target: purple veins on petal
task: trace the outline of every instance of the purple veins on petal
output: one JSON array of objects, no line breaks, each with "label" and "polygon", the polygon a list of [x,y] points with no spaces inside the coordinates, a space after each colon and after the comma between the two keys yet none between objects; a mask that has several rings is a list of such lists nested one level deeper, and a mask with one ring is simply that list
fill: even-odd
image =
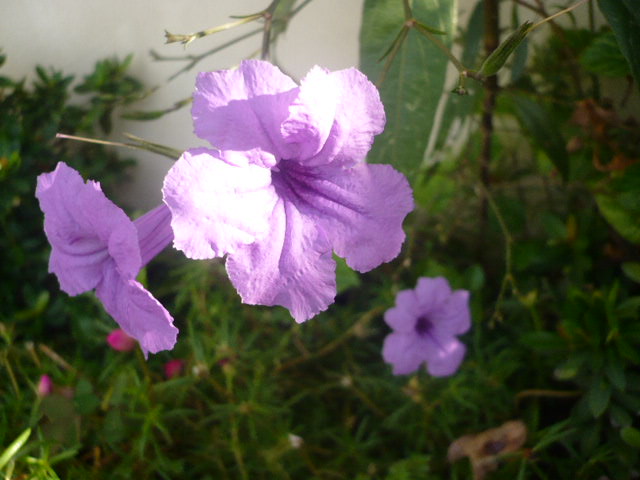
[{"label": "purple veins on petal", "polygon": [[471,327],[468,301],[469,292],[465,290],[452,291],[447,280],[441,277],[433,278],[421,277],[415,289],[400,291],[396,298],[396,305],[385,313],[384,320],[394,330],[386,338],[383,347],[383,359],[392,365],[394,374],[407,374],[416,371],[422,364],[426,364],[427,371],[434,376],[447,376],[456,372],[466,352],[466,347],[457,339],[457,335],[464,333]]},{"label": "purple veins on petal", "polygon": [[230,279],[245,303],[261,305],[280,305],[286,307],[297,322],[302,322],[323,311],[333,302],[336,294],[335,263],[331,255],[331,249],[325,237],[316,229],[312,223],[300,213],[292,202],[281,199],[274,209],[270,221],[271,228],[265,237],[245,247],[229,257],[226,265]]},{"label": "purple veins on petal", "polygon": [[326,309],[333,302],[336,292],[333,252],[344,257],[351,268],[365,272],[397,257],[404,241],[403,220],[413,208],[412,191],[405,177],[388,165],[368,165],[364,161],[376,135],[384,129],[385,114],[377,89],[361,72],[351,69],[333,72],[314,66],[298,85],[270,63],[255,60],[241,62],[238,69],[198,74],[192,110],[195,133],[219,150],[196,149],[186,152],[165,177],[163,199],[171,211],[175,246],[191,258],[202,259],[227,255],[227,270],[231,280],[245,303],[286,306],[297,321],[303,321]]},{"label": "purple veins on petal", "polygon": [[49,265],[51,272],[57,276],[62,290],[73,296],[94,289],[106,308],[125,332],[138,340],[145,354],[172,348],[176,340],[177,330],[173,325],[173,319],[159,302],[135,280],[142,266],[171,241],[170,221],[166,207],[158,207],[133,223],[122,210],[105,197],[98,182],[89,181],[85,183],[79,173],[60,161],[54,171],[39,176],[36,191],[36,196],[45,215],[44,229],[52,248]]}]

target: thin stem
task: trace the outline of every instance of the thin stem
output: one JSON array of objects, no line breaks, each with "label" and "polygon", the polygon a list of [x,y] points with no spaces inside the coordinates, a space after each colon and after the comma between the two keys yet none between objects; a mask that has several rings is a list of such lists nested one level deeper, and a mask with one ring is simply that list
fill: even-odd
[{"label": "thin stem", "polygon": [[255,14],[243,17],[238,20],[221,25],[205,30],[189,34],[172,34],[165,30],[166,43],[174,43],[178,42],[187,45],[197,39],[236,27],[254,21],[263,17],[263,11]]},{"label": "thin stem", "polygon": [[505,295],[507,287],[511,285],[512,289],[517,296],[519,294],[515,279],[512,272],[512,250],[513,238],[499,209],[490,193],[481,181],[479,185],[482,192],[482,197],[487,200],[497,220],[504,238],[505,246],[505,271],[498,296],[496,302],[493,317],[499,317],[499,310]]},{"label": "thin stem", "polygon": [[48,357],[55,363],[61,367],[71,372],[75,373],[78,371],[58,354],[46,345],[44,344],[38,344],[38,348]]},{"label": "thin stem", "polygon": [[414,25],[418,30],[421,33],[425,36],[441,50],[449,59],[460,73],[465,74],[468,70],[455,56],[447,46],[435,35],[422,26],[419,22],[415,22]]},{"label": "thin stem", "polygon": [[109,146],[122,147],[139,150],[150,151],[170,158],[174,160],[181,156],[182,152],[162,145],[146,141],[138,137],[128,134],[124,134],[138,142],[140,144],[116,142],[70,135],[61,133],[57,133],[56,138],[66,139]]},{"label": "thin stem", "polygon": [[289,369],[297,365],[322,356],[329,354],[343,344],[353,336],[364,328],[371,320],[384,311],[385,307],[380,306],[370,310],[362,315],[359,320],[354,323],[349,329],[340,336],[327,344],[315,352],[295,358],[278,366],[275,371],[280,372]]},{"label": "thin stem", "polygon": [[538,27],[547,22],[551,21],[557,17],[569,12],[589,0],[579,0],[577,3],[546,18],[533,25],[530,30],[532,30]]},{"label": "thin stem", "polygon": [[[485,93],[481,121],[482,143],[480,158],[480,181],[484,190],[489,192],[490,176],[490,164],[492,152],[493,128],[493,118],[498,90],[498,82],[497,75],[489,76],[484,84]],[[484,0],[484,44],[486,57],[490,56],[493,51],[499,46],[499,8],[497,0]],[[480,245],[483,251],[488,216],[487,199],[486,195],[481,198],[480,215],[482,224],[481,229]]]},{"label": "thin stem", "polygon": [[410,21],[413,17],[413,15],[409,0],[403,0],[403,4],[405,20]]}]

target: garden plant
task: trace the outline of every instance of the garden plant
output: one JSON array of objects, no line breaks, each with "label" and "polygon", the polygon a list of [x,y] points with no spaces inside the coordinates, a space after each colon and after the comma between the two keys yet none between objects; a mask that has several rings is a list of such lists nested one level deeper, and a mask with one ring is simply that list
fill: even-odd
[{"label": "garden plant", "polygon": [[[53,68],[37,67],[33,82],[0,75],[0,476],[5,479],[334,479],[359,480],[484,479],[627,479],[640,477],[640,13],[636,0],[364,0],[361,20],[359,65],[333,72],[318,64],[301,78],[292,78],[279,64],[274,44],[311,0],[274,0],[261,11],[197,33],[165,33],[168,52],[154,52],[153,61],[173,61],[176,48],[186,48],[177,74],[198,71],[193,91],[165,110],[145,111],[138,103],[156,90],[128,74],[131,57],[98,60],[92,73],[79,81]],[[163,181],[161,203],[147,212],[134,211],[118,200],[117,189],[130,173],[139,149],[175,160]],[[151,122],[182,107],[191,110],[196,147],[179,152],[168,137],[106,140],[119,117]],[[255,52],[219,71],[206,66],[218,51],[249,35],[255,37]],[[211,42],[211,50],[202,55],[189,55],[191,42]],[[257,28],[232,37],[246,23]]]}]

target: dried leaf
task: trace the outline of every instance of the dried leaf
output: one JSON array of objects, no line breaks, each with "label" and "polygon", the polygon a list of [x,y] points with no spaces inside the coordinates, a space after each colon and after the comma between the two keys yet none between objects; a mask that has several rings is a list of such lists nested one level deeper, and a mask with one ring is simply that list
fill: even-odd
[{"label": "dried leaf", "polygon": [[475,434],[465,435],[452,442],[448,451],[448,461],[454,462],[464,457],[468,457],[472,465],[474,480],[481,480],[485,478],[486,474],[496,469],[501,456],[519,450],[526,441],[527,431],[525,424],[519,420],[507,422],[498,427]]}]

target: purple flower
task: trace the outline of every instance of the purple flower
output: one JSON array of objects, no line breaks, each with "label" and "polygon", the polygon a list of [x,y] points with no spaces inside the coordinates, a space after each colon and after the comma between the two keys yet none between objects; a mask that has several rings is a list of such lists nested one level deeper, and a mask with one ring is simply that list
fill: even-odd
[{"label": "purple flower", "polygon": [[132,222],[122,210],[105,197],[98,182],[90,181],[85,183],[79,173],[60,161],[55,171],[38,176],[36,194],[45,215],[44,229],[52,248],[48,270],[57,276],[62,290],[73,296],[95,289],[106,310],[127,334],[138,340],[145,355],[173,348],[177,334],[171,315],[135,278],[142,267],[170,243],[173,237],[170,225],[170,212],[166,206],[161,205]]},{"label": "purple flower", "polygon": [[411,189],[405,177],[388,165],[368,165],[363,161],[376,135],[384,129],[385,114],[376,89],[356,68],[333,72],[315,66],[299,85],[267,61],[243,61],[238,69],[198,74],[192,111],[196,134],[211,143],[216,149],[199,148],[186,151],[165,177],[163,192],[165,202],[171,210],[175,246],[191,258],[200,259],[227,256],[226,268],[231,280],[245,303],[286,306],[296,321],[301,322],[324,310],[333,302],[336,292],[334,252],[345,259],[353,269],[364,272],[396,257],[405,238],[401,223],[413,207]]},{"label": "purple flower", "polygon": [[404,290],[397,293],[396,306],[386,311],[384,320],[394,331],[385,338],[383,349],[383,359],[393,365],[393,374],[398,375],[408,374],[415,371],[426,361],[428,373],[434,376],[450,376],[458,369],[467,348],[455,337],[468,331],[471,325],[470,313],[468,304],[469,292],[465,290],[452,291],[447,280],[441,277],[433,278],[422,277],[414,290]]}]

